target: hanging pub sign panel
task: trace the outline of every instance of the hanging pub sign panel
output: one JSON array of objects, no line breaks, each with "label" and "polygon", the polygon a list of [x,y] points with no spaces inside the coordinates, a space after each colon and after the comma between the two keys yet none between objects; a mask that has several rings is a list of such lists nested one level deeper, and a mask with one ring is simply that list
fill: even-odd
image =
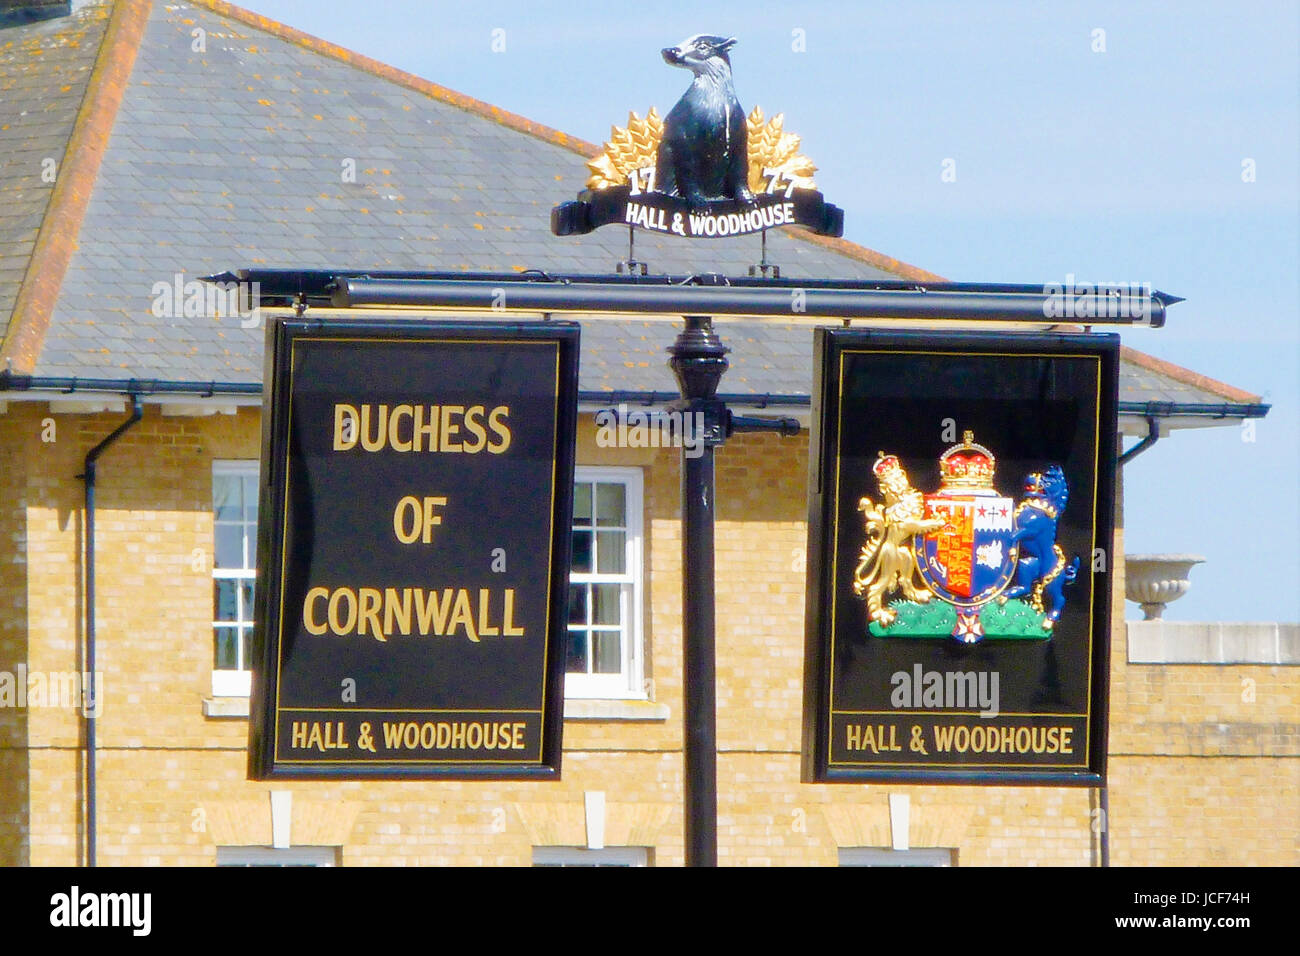
[{"label": "hanging pub sign panel", "polygon": [[552,232],[560,236],[588,233],[604,225],[617,224],[684,238],[716,238],[755,233],[787,225],[800,225],[822,235],[839,236],[843,233],[843,210],[825,201],[812,178],[817,168],[800,151],[800,137],[785,130],[783,113],[768,119],[757,105],[747,113],[738,98],[732,75],[731,54],[736,38],[701,34],[660,51],[666,64],[690,71],[693,82],[665,117],[652,107],[643,120],[633,111],[626,127],[615,127],[600,155],[587,164],[591,174],[579,199],[554,207],[551,218]]},{"label": "hanging pub sign panel", "polygon": [[818,329],[810,494],[804,776],[808,782],[891,781],[1099,785],[1104,779],[1119,337],[1110,335],[884,333]]},{"label": "hanging pub sign panel", "polygon": [[359,777],[458,778],[559,777],[565,621],[573,481],[579,329],[570,323],[378,322],[293,320],[269,325],[255,612],[250,774],[252,778]]}]

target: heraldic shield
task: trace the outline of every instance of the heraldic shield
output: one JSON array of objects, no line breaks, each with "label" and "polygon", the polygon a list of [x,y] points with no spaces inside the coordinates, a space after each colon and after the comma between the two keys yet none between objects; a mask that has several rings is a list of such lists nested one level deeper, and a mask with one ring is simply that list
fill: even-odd
[{"label": "heraldic shield", "polygon": [[[865,518],[867,536],[854,577],[853,591],[867,601],[870,633],[882,637],[952,637],[964,643],[975,643],[986,637],[1047,640],[1064,605],[1063,587],[1077,575],[1078,557],[1069,563],[1055,541],[1056,521],[1068,495],[1059,466],[1025,477],[1026,498],[1018,504],[995,489],[996,459],[989,449],[974,442],[973,432],[966,431],[962,443],[948,448],[938,459],[941,487],[928,495],[914,489],[896,456],[881,453],[873,469],[884,497],[879,506],[865,496],[858,504]],[[887,596],[901,590],[901,599],[885,604]]]},{"label": "heraldic shield", "polygon": [[1016,566],[1016,546],[1013,542],[1014,522],[1014,502],[998,494],[993,485],[995,458],[987,448],[973,443],[973,433],[965,432],[963,444],[948,449],[938,460],[942,481],[940,491],[925,496],[925,518],[945,523],[917,536],[915,546],[920,577],[937,597],[958,610],[954,638],[982,637],[978,609],[997,596],[1010,583]]}]

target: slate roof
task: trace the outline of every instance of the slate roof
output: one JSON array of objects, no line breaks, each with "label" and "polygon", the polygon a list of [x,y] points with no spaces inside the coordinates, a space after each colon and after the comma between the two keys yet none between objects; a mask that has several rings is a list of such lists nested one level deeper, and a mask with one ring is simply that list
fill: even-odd
[{"label": "slate roof", "polygon": [[[732,349],[723,388],[726,393],[761,396],[808,396],[813,376],[813,327],[776,325],[770,322],[720,321],[714,323],[725,345]],[[675,337],[676,325],[665,321],[628,321],[587,322],[583,326],[583,348],[580,386],[584,391],[651,392],[678,394],[676,382],[665,363],[665,350]],[[1120,368],[1121,412],[1131,414],[1196,414],[1187,406],[1202,406],[1228,418],[1235,412],[1252,417],[1264,414],[1259,397],[1137,351],[1123,347]]]},{"label": "slate roof", "polygon": [[79,10],[69,17],[0,31],[0,338],[2,342],[43,221],[103,37],[108,17],[107,7],[97,5]]},{"label": "slate roof", "polygon": [[[17,374],[257,384],[262,373],[262,332],[241,327],[237,319],[154,314],[155,286],[239,267],[582,272],[607,272],[626,255],[626,232],[610,227],[583,237],[555,238],[549,232],[549,209],[581,191],[595,147],[217,0],[172,3],[150,0],[92,0],[72,18],[0,30],[0,161],[5,176],[0,211],[0,327],[5,329],[2,354]],[[584,323],[583,391],[674,391],[663,351],[673,335],[664,323],[602,320]],[[811,328],[737,322],[722,327],[732,352],[727,392],[807,396],[811,385]],[[905,278],[933,281],[940,277],[847,242],[785,232],[769,235],[769,255],[788,277]],[[743,273],[758,257],[758,238],[694,241],[638,232],[635,251],[659,273]],[[1212,404],[1258,402],[1254,396],[1155,359],[1142,364],[1126,349],[1124,400]],[[51,190],[30,178],[32,156],[67,153],[51,216]],[[97,46],[102,47],[94,82],[86,89]]]}]

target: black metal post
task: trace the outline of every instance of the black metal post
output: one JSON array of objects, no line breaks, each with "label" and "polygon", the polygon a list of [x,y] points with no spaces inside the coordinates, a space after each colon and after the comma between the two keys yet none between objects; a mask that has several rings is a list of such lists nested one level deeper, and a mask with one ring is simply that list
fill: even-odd
[{"label": "black metal post", "polygon": [[1109,839],[1110,825],[1109,810],[1108,787],[1104,785],[1100,789],[1100,807],[1102,828],[1100,832],[1100,843],[1101,867],[1105,868],[1110,866],[1110,848]]},{"label": "black metal post", "polygon": [[682,498],[685,784],[685,865],[693,867],[717,866],[717,839],[714,546],[715,496],[714,449],[726,439],[728,411],[716,394],[719,381],[728,366],[725,348],[713,330],[709,316],[687,316],[685,327],[671,348],[670,364],[678,380],[682,399],[672,409],[687,414],[702,439],[692,449],[683,444]]}]

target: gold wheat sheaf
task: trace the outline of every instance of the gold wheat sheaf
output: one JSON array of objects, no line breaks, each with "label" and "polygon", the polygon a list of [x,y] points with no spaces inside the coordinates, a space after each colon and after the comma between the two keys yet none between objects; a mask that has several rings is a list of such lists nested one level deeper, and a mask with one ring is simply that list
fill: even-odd
[{"label": "gold wheat sheaf", "polygon": [[778,114],[766,123],[761,109],[756,106],[747,119],[748,157],[748,185],[753,193],[767,192],[769,181],[780,184],[791,183],[797,188],[816,189],[813,178],[816,168],[809,158],[799,153],[800,137],[783,131],[783,114]]},{"label": "gold wheat sheaf", "polygon": [[587,182],[587,188],[598,190],[626,184],[632,171],[655,165],[657,152],[663,130],[663,121],[652,106],[645,119],[641,119],[634,111],[629,113],[629,122],[626,128],[612,127],[611,138],[605,145],[603,154],[586,165],[593,172]]},{"label": "gold wheat sheaf", "polygon": [[[797,188],[816,189],[813,178],[816,168],[809,158],[799,153],[800,137],[783,131],[783,113],[766,122],[760,108],[756,106],[747,119],[748,186],[755,193],[766,192],[770,180],[780,184],[791,183]],[[663,120],[652,106],[644,120],[631,111],[627,127],[614,127],[601,155],[587,164],[591,172],[586,188],[599,190],[626,184],[634,171],[655,165],[659,145],[663,131]]]}]

